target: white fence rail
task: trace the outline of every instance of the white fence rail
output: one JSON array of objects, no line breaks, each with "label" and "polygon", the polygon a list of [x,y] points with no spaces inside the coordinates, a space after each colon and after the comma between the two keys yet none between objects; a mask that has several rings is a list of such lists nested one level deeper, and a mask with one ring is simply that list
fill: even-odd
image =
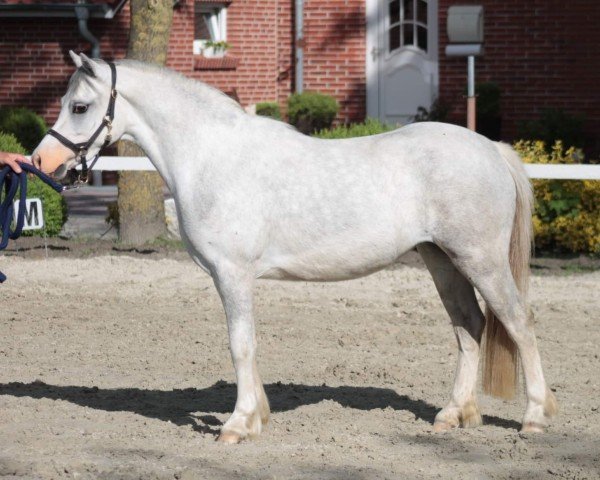
[{"label": "white fence rail", "polygon": [[572,164],[565,165],[553,164],[525,164],[525,168],[530,178],[537,179],[553,179],[576,180],[600,180],[600,165]]},{"label": "white fence rail", "polygon": [[[590,180],[600,180],[600,165],[571,164],[567,165],[543,164],[525,164],[526,170],[530,178],[537,179]],[[135,171],[149,171],[156,170],[147,157],[125,157],[101,156],[95,166],[94,170],[118,171],[122,170]]]}]

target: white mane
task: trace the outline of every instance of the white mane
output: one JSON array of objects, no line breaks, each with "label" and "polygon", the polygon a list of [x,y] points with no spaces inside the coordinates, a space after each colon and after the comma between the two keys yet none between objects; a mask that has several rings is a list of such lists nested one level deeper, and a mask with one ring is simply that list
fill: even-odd
[{"label": "white mane", "polygon": [[165,67],[129,59],[121,59],[114,62],[117,67],[123,67],[154,76],[159,80],[164,80],[170,83],[180,92],[202,100],[208,103],[217,103],[223,106],[228,106],[243,111],[243,109],[239,103],[218,89],[196,79],[191,79],[178,72]]}]

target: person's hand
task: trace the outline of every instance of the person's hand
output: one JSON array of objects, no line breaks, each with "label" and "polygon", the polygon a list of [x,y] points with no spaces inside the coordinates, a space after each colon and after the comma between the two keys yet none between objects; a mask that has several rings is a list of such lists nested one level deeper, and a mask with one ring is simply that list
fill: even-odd
[{"label": "person's hand", "polygon": [[0,167],[6,165],[10,166],[15,173],[21,173],[22,169],[19,165],[19,162],[28,163],[32,162],[24,156],[20,154],[7,152],[0,152]]}]

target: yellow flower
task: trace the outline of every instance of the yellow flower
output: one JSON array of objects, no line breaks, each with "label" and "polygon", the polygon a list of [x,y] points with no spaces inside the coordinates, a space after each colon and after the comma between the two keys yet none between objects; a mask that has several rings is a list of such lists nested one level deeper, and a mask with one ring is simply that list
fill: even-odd
[{"label": "yellow flower", "polygon": [[[537,248],[587,253],[600,254],[600,181],[577,181],[533,180],[535,200],[535,211],[532,219],[535,237],[535,243]],[[559,140],[553,145],[550,154],[546,153],[544,141],[518,141],[513,146],[522,157],[524,162],[544,164],[568,164],[579,163],[584,156],[580,150],[572,147],[563,152],[563,144]],[[570,206],[569,212],[564,210]]]}]

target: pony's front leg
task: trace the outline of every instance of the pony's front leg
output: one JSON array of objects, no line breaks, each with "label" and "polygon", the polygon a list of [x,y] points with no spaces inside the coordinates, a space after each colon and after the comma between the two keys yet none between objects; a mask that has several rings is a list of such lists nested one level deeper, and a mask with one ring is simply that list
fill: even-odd
[{"label": "pony's front leg", "polygon": [[236,267],[220,268],[214,276],[215,285],[221,297],[227,319],[231,353],[237,380],[237,399],[234,412],[224,425],[217,441],[228,443],[237,443],[246,438],[256,436],[261,433],[263,424],[267,423],[269,414],[269,405],[258,373],[256,361],[256,343],[253,312],[253,302],[252,293],[254,278],[250,273]]}]

